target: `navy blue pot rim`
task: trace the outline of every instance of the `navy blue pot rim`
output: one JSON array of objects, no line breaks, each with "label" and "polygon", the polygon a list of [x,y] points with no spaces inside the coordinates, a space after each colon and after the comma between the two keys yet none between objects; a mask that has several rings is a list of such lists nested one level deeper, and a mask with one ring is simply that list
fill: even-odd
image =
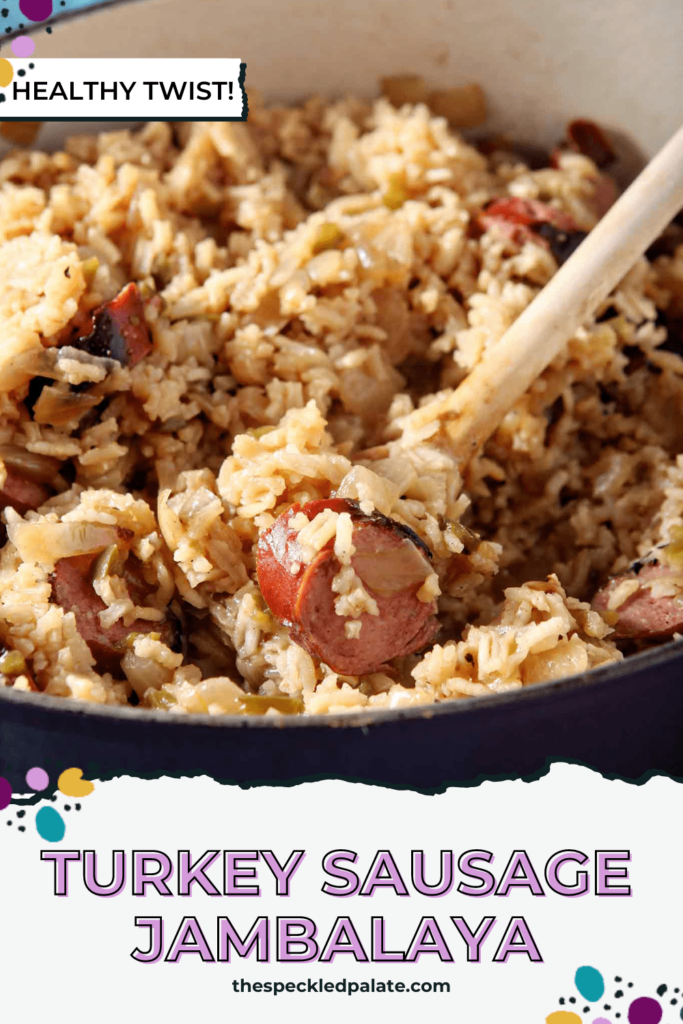
[{"label": "navy blue pot rim", "polygon": [[680,663],[682,686],[683,682],[683,640],[674,640],[615,662],[556,680],[532,684],[499,694],[445,700],[434,704],[392,709],[363,710],[323,716],[291,715],[267,716],[242,715],[176,714],[133,707],[105,705],[68,698],[16,691],[10,687],[0,687],[0,719],[4,704],[20,705],[28,712],[32,708],[53,711],[56,720],[77,716],[111,721],[157,723],[166,732],[175,729],[191,730],[194,724],[223,730],[246,729],[270,732],[282,729],[298,731],[312,727],[333,729],[377,727],[381,724],[413,719],[424,721],[436,717],[482,713],[510,704],[553,700],[557,695],[589,688],[607,688],[635,673],[650,670],[654,673],[662,667]]}]

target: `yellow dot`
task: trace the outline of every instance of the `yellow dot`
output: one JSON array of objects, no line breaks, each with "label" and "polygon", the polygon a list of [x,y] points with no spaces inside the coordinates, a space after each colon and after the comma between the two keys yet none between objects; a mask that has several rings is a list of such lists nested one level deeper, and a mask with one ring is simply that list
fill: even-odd
[{"label": "yellow dot", "polygon": [[14,73],[11,63],[6,58],[0,58],[0,87],[6,87],[11,83]]},{"label": "yellow dot", "polygon": [[79,768],[74,767],[64,770],[59,776],[57,785],[60,792],[67,796],[76,797],[84,797],[92,793],[94,789],[94,784],[90,781],[83,779],[83,771]]},{"label": "yellow dot", "polygon": [[580,1016],[570,1011],[561,1010],[551,1013],[546,1019],[546,1024],[582,1024]]}]

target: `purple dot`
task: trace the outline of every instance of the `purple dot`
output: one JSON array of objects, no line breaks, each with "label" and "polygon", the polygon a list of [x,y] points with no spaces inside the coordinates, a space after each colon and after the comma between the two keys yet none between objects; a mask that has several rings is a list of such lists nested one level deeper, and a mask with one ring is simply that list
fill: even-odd
[{"label": "purple dot", "polygon": [[49,777],[46,771],[39,767],[32,767],[26,774],[26,782],[30,788],[37,791],[41,791],[45,789],[49,782]]},{"label": "purple dot", "polygon": [[35,43],[29,36],[23,35],[13,40],[11,44],[11,49],[13,54],[18,57],[29,57],[35,52]]},{"label": "purple dot", "polygon": [[607,1019],[603,1017],[601,1017],[596,1019],[591,1023],[594,1024],[611,1024],[611,1022]]},{"label": "purple dot", "polygon": [[36,22],[43,21],[50,17],[53,7],[52,0],[20,0],[19,7],[22,14],[28,19]]},{"label": "purple dot", "polygon": [[628,1010],[628,1021],[632,1024],[659,1024],[662,1018],[663,1012],[659,1002],[649,997],[640,997],[631,1003]]},{"label": "purple dot", "polygon": [[12,788],[9,782],[4,777],[0,777],[0,809],[5,809],[9,804],[12,797]]}]

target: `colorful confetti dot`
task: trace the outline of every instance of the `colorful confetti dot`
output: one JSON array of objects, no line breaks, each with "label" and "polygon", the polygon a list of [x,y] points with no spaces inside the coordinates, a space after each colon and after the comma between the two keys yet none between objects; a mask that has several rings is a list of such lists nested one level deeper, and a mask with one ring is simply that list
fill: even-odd
[{"label": "colorful confetti dot", "polygon": [[36,828],[41,838],[49,842],[59,842],[65,836],[65,823],[59,812],[52,807],[48,806],[39,809],[36,815]]},{"label": "colorful confetti dot", "polygon": [[649,997],[640,997],[632,1002],[629,1007],[628,1014],[628,1018],[629,1024],[659,1024],[662,1018],[663,1012],[661,1006],[657,1000]]},{"label": "colorful confetti dot", "polygon": [[26,774],[26,782],[30,788],[36,791],[41,791],[45,789],[49,783],[49,777],[46,771],[39,767],[32,767]]},{"label": "colorful confetti dot", "polygon": [[604,979],[600,972],[595,968],[588,966],[582,966],[576,971],[575,978],[576,987],[581,995],[587,1000],[593,1002],[597,1001],[603,996],[605,989]]},{"label": "colorful confetti dot", "polygon": [[9,782],[4,777],[0,777],[0,809],[3,809],[7,807],[11,801],[12,795],[12,788]]},{"label": "colorful confetti dot", "polygon": [[570,1011],[566,1011],[565,1010],[552,1012],[546,1019],[546,1024],[581,1024],[581,1017]]},{"label": "colorful confetti dot", "polygon": [[83,779],[83,774],[82,769],[74,767],[65,770],[60,775],[58,781],[58,788],[65,796],[78,797],[85,797],[92,793],[95,787],[92,782]]},{"label": "colorful confetti dot", "polygon": [[23,35],[13,40],[11,44],[11,49],[13,54],[18,57],[30,57],[35,52],[35,43],[29,36]]},{"label": "colorful confetti dot", "polygon": [[603,1017],[601,1017],[596,1019],[591,1023],[594,1024],[611,1024],[611,1022],[607,1019]]},{"label": "colorful confetti dot", "polygon": [[52,13],[53,5],[52,0],[20,0],[19,7],[20,11],[27,19],[37,22],[42,21],[50,17]]},{"label": "colorful confetti dot", "polygon": [[7,87],[11,82],[14,74],[12,65],[6,58],[0,58],[0,87]]}]

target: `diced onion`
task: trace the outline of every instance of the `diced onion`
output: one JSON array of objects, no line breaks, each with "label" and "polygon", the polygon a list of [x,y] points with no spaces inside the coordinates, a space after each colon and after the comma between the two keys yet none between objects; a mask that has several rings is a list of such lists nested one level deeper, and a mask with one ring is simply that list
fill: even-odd
[{"label": "diced onion", "polygon": [[47,456],[30,452],[18,446],[9,444],[1,444],[0,449],[0,459],[8,468],[16,470],[21,476],[34,482],[48,484],[52,482],[60,467],[60,463],[57,459]]},{"label": "diced onion", "polygon": [[16,548],[22,560],[52,566],[62,558],[94,553],[116,543],[117,535],[115,527],[79,522],[66,522],[54,523],[41,521],[29,523],[23,522],[9,524],[7,528],[9,539]]}]

